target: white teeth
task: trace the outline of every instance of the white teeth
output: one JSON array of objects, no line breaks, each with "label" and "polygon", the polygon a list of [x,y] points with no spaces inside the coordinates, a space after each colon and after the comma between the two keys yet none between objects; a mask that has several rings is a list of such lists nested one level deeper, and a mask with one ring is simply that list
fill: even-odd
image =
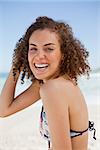
[{"label": "white teeth", "polygon": [[35,64],[35,67],[39,68],[48,67],[48,64]]}]

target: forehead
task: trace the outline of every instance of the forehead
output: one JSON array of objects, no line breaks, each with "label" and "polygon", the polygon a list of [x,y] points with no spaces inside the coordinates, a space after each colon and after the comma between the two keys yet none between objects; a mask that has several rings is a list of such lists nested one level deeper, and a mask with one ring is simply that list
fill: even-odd
[{"label": "forehead", "polygon": [[33,32],[29,39],[29,43],[36,42],[34,43],[39,43],[42,44],[40,43],[44,44],[49,43],[47,42],[52,43],[59,44],[59,37],[57,33],[48,29],[45,29],[41,30],[37,30]]}]

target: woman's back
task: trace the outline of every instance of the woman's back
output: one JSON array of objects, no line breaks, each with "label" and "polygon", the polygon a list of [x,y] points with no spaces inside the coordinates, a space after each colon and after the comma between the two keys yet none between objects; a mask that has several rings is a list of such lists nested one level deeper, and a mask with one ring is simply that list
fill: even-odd
[{"label": "woman's back", "polygon": [[[60,125],[58,126],[62,128],[65,126],[68,127],[67,123],[69,124],[70,131],[70,135],[72,134],[76,134],[73,136],[69,138],[71,138],[72,146],[73,150],[85,150],[87,149],[88,137],[88,115],[87,108],[83,95],[82,95],[80,90],[77,85],[76,85],[71,82],[61,77],[59,78],[53,79],[52,81],[48,81],[47,85],[43,85],[46,90],[41,92],[42,94],[41,93],[42,98],[46,99],[46,95],[47,96],[51,99],[53,99],[54,96],[55,103],[53,100],[53,105],[55,105],[55,111],[52,118],[51,113],[54,112],[52,104],[51,107],[49,110],[53,112],[49,112],[48,111],[46,107],[46,110],[47,116],[49,123],[54,121],[53,120],[53,116],[54,117],[56,122],[55,125],[50,124],[52,126],[57,128],[58,127],[57,122],[61,124]],[[63,118],[63,122],[61,122],[61,123],[57,120],[56,121],[57,115],[61,116],[60,111],[63,112],[63,109],[66,109],[66,113],[64,117]],[[67,130],[63,131],[66,132],[66,142],[68,138],[68,135]],[[60,102],[58,100],[56,104],[56,96],[58,98],[59,96]],[[45,102],[51,104],[49,103],[49,98],[47,102],[44,100],[43,99],[44,104],[46,103]],[[66,117],[68,117],[69,121],[67,122],[66,121]],[[56,112],[59,106],[59,111],[56,113]],[[52,91],[55,91],[55,93],[52,93]],[[58,136],[60,136],[61,133],[60,132]],[[63,127],[62,123],[65,125]],[[63,106],[65,105],[66,106],[65,108]],[[42,92],[46,92],[46,94],[44,93]],[[54,116],[56,114],[56,116],[55,118]],[[53,132],[55,131],[51,131],[49,132]],[[51,88],[50,86],[52,86],[52,89]],[[49,96],[48,93],[50,94]],[[53,130],[55,129],[50,129]],[[77,135],[78,132],[78,137]],[[49,92],[47,91],[49,90]],[[58,106],[56,105],[60,105]],[[47,128],[46,130],[48,130]],[[49,106],[50,108],[50,105]],[[42,119],[43,121],[43,118]]]}]

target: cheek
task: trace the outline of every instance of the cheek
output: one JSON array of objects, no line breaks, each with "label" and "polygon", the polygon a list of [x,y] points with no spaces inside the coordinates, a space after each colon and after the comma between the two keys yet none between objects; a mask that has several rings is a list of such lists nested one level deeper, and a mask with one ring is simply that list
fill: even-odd
[{"label": "cheek", "polygon": [[60,50],[58,49],[54,50],[50,55],[50,57],[52,57],[54,59],[59,59],[57,60],[61,59],[62,54]]},{"label": "cheek", "polygon": [[31,65],[32,57],[28,52],[28,57],[29,67]]},{"label": "cheek", "polygon": [[61,53],[55,53],[53,57],[53,60],[57,63],[59,63],[61,60]]},{"label": "cheek", "polygon": [[32,64],[32,58],[30,54],[28,54],[28,59],[29,67],[31,71],[33,70],[32,67],[33,69]]}]

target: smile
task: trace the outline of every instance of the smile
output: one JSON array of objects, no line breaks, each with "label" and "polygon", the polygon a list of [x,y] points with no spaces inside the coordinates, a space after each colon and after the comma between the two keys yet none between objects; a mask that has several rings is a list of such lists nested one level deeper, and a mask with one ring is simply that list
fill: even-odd
[{"label": "smile", "polygon": [[46,64],[34,64],[35,68],[40,69],[44,69],[48,67],[50,65]]}]

